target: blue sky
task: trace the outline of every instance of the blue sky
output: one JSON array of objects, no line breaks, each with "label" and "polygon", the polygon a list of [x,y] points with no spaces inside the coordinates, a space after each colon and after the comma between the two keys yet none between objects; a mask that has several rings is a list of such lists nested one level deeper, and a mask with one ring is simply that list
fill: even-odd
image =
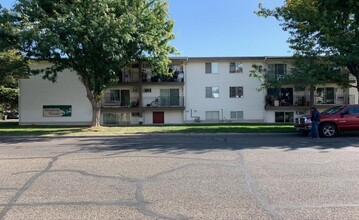
[{"label": "blue sky", "polygon": [[[262,2],[265,7],[272,8],[282,5],[285,0],[185,0],[168,0],[170,16],[175,22],[174,32],[177,38],[170,43],[179,50],[181,56],[199,57],[218,56],[288,56],[292,55],[287,42],[289,34],[281,29],[278,22],[273,18],[267,18],[259,17],[252,12],[258,9],[258,3]],[[15,1],[13,0],[0,0],[1,5],[8,7]]]}]

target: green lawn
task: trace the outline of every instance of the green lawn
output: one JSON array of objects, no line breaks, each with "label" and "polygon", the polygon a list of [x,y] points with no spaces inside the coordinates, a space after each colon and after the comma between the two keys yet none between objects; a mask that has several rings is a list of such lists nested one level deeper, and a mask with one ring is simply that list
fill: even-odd
[{"label": "green lawn", "polygon": [[292,124],[222,124],[178,125],[148,126],[129,126],[107,127],[92,128],[83,126],[19,126],[17,122],[0,122],[0,136],[89,136],[94,135],[98,136],[105,135],[138,134],[163,133],[291,133],[295,131]]}]

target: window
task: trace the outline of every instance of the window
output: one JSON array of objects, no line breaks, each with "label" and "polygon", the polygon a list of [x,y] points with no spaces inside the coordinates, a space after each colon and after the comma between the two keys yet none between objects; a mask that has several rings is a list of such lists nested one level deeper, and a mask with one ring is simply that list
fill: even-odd
[{"label": "window", "polygon": [[230,73],[242,73],[243,71],[243,67],[241,62],[231,62],[229,65]]},{"label": "window", "polygon": [[335,97],[335,89],[333,87],[329,87],[327,88],[317,88],[316,93],[316,104],[336,104],[334,103]]},{"label": "window", "polygon": [[346,112],[343,113],[350,114],[359,114],[359,107],[357,106],[353,106],[351,107],[344,111]]},{"label": "window", "polygon": [[117,89],[113,90],[108,91],[110,92],[105,93],[104,102],[104,104],[108,104],[111,105],[111,104],[124,106],[128,106],[130,103],[130,90],[120,90]]},{"label": "window", "polygon": [[130,124],[130,113],[104,113],[103,116],[103,123],[106,125],[126,125]]},{"label": "window", "polygon": [[205,63],[205,72],[206,74],[210,74],[219,73],[219,64],[217,63],[212,63],[208,62],[210,63]]},{"label": "window", "polygon": [[151,88],[145,88],[144,91],[144,93],[151,93]]},{"label": "window", "polygon": [[206,120],[211,121],[218,121],[219,119],[219,111],[207,111],[205,112],[206,114]]},{"label": "window", "polygon": [[206,87],[206,98],[219,98],[219,87]]},{"label": "window", "polygon": [[[292,106],[293,104],[293,88],[268,88],[267,91],[266,101],[266,105],[271,106],[276,106],[275,102],[277,101],[278,103],[278,105],[285,106]],[[297,97],[296,101],[295,99],[297,105],[303,106],[305,103],[305,97],[300,96],[302,97]]]},{"label": "window", "polygon": [[275,112],[275,122],[278,123],[293,123],[294,121],[294,113],[292,112]]},{"label": "window", "polygon": [[243,97],[243,87],[229,87],[230,93],[230,98],[239,98]]},{"label": "window", "polygon": [[285,64],[268,64],[268,76],[269,80],[282,80],[287,73],[287,65]]},{"label": "window", "polygon": [[231,111],[230,114],[230,118],[233,120],[243,119],[243,111]]},{"label": "window", "polygon": [[180,102],[179,89],[160,89],[160,106],[179,106],[180,104]]},{"label": "window", "polygon": [[138,112],[135,112],[131,113],[131,116],[134,117],[139,117],[140,115],[140,113]]}]

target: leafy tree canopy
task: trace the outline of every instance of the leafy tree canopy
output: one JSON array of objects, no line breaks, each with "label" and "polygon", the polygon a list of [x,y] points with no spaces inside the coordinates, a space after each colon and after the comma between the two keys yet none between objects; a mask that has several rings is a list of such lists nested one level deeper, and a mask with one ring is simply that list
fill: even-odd
[{"label": "leafy tree canopy", "polygon": [[18,80],[22,78],[27,78],[29,75],[28,63],[20,53],[16,50],[8,50],[4,52],[0,52],[0,98],[1,108],[8,110],[13,110],[17,108],[18,104],[18,96],[19,92],[18,87]]},{"label": "leafy tree canopy", "polygon": [[168,55],[177,51],[167,43],[175,37],[172,32],[174,21],[168,18],[167,2],[160,0],[18,0],[13,11],[13,24],[19,32],[21,50],[29,58],[48,60],[54,65],[44,71],[46,78],[55,81],[58,73],[67,68],[75,70],[80,77],[87,90],[87,95],[92,105],[94,112],[93,125],[99,125],[99,108],[98,103],[104,90],[118,81],[117,74],[124,66],[136,60],[144,60],[150,63],[156,71],[165,71],[169,62]]},{"label": "leafy tree canopy", "polygon": [[[286,0],[284,5],[276,8],[272,10],[264,8],[260,4],[260,9],[256,14],[266,17],[271,16],[279,20],[284,31],[288,31],[291,35],[289,42],[291,46],[299,56],[311,59],[313,57],[326,56],[327,62],[331,62],[334,66],[344,66],[359,80],[359,3],[355,0]],[[359,90],[359,85],[356,86]]]},{"label": "leafy tree canopy", "polygon": [[1,7],[0,4],[0,109],[7,110],[15,110],[18,105],[18,96],[19,92],[18,85],[18,79],[23,78],[27,78],[29,75],[28,62],[22,55],[18,49],[14,49],[18,46],[18,40],[14,26],[11,14],[9,10]]}]

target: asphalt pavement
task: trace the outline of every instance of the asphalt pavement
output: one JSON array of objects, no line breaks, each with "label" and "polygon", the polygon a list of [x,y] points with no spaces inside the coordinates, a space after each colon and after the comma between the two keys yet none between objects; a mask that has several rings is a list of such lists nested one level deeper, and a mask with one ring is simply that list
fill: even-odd
[{"label": "asphalt pavement", "polygon": [[205,135],[166,135],[154,134],[111,137],[0,137],[0,219],[199,219],[341,219],[359,219],[359,135],[349,135],[328,139],[312,140],[297,134],[253,135]]}]

